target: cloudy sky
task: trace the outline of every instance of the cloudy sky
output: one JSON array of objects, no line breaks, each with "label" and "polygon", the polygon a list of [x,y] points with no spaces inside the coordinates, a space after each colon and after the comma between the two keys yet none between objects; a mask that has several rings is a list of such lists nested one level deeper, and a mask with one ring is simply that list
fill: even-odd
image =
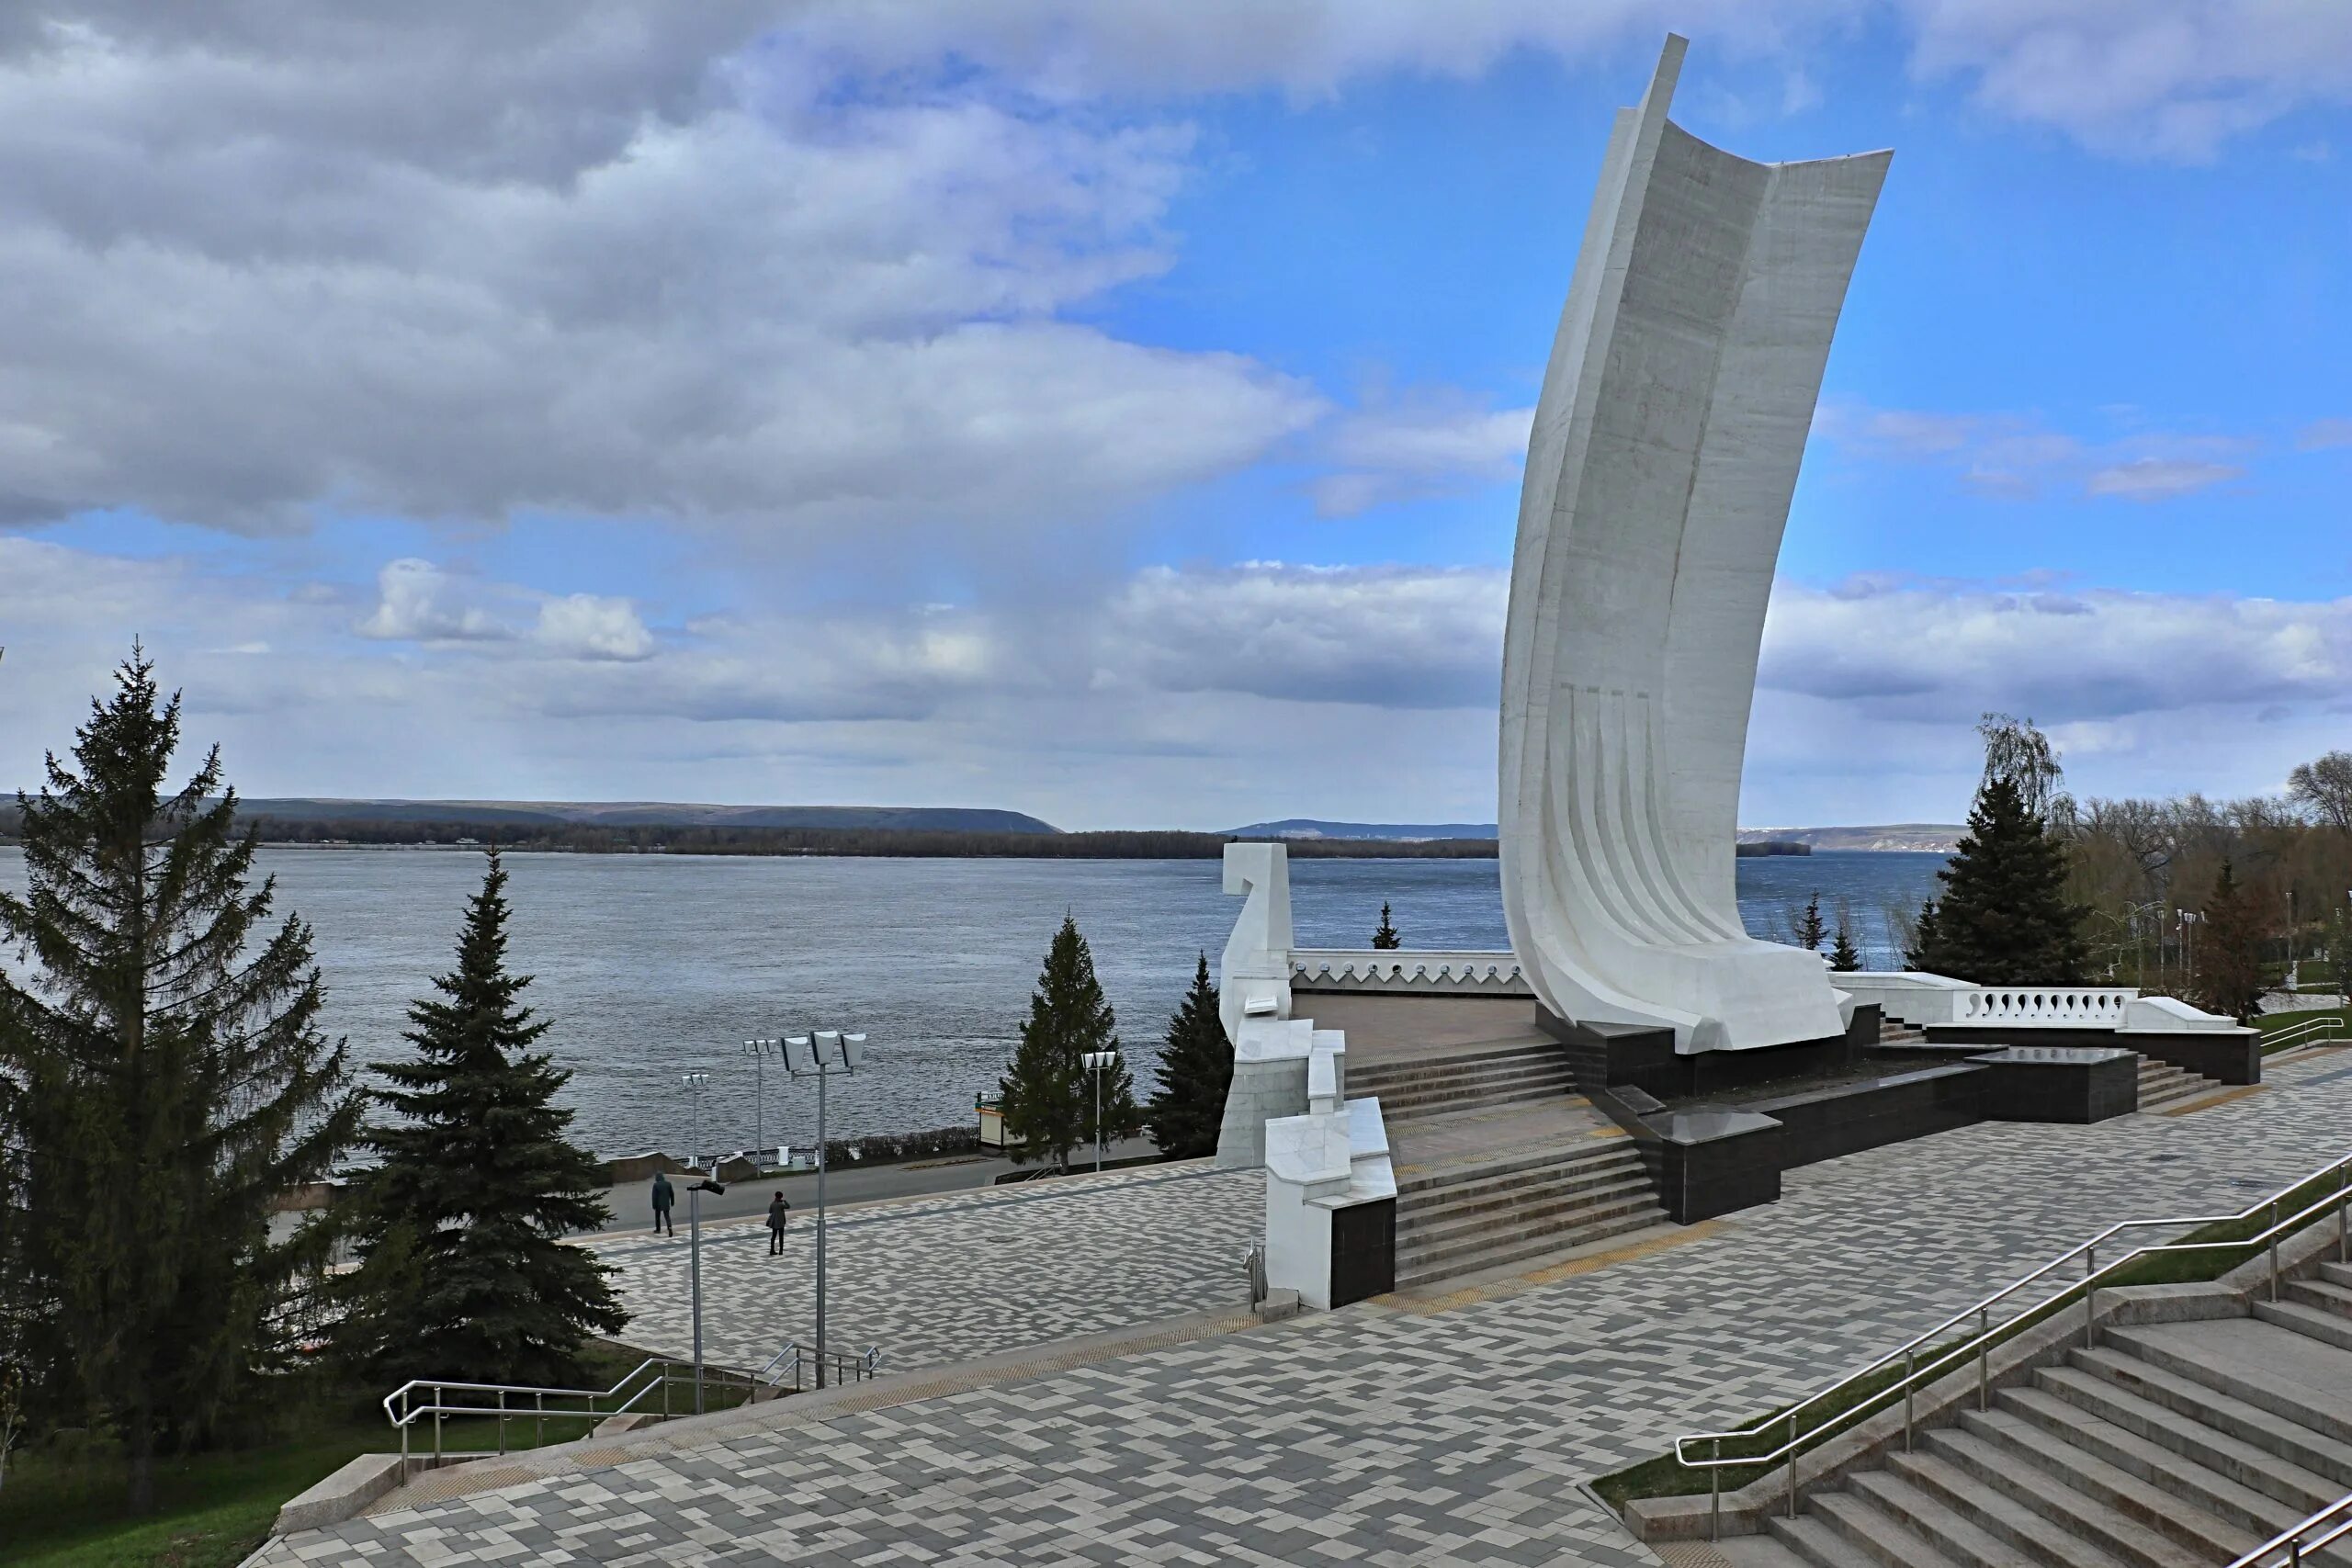
[{"label": "cloudy sky", "polygon": [[2352,738],[2352,10],[2336,0],[1131,0],[423,1],[391,12],[282,0],[189,6],[0,1],[0,783],[28,782],[136,633],[247,793],[999,806],[1073,826],[1224,827],[1269,816],[1491,820],[1501,612],[1528,417],[1614,107],[1637,96],[1668,26],[1694,38],[1677,115],[1695,133],[1758,158],[1898,150],[1832,356],[1770,615],[1743,813],[1752,825],[1956,818],[1973,774],[1973,718],[2000,706],[2052,728],[2085,793],[2276,790],[2292,763]]}]

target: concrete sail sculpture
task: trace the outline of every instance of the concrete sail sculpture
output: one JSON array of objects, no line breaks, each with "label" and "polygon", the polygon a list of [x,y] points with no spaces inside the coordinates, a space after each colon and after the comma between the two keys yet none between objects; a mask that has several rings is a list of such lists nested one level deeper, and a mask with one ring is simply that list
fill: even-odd
[{"label": "concrete sail sculpture", "polygon": [[1833,332],[1891,152],[1782,164],[1753,164],[1700,141],[1666,118],[1686,42],[1672,37],[1640,107],[1619,113],[1538,404],[1524,479],[1506,637],[1499,775],[1502,885],[1511,945],[1536,996],[1563,1020],[1672,1027],[1679,1051],[1759,1047],[1825,1038],[1841,1030],[1839,999],[1816,955],[1747,937],[1736,909],[1733,866],[1739,785],[1766,602]]}]

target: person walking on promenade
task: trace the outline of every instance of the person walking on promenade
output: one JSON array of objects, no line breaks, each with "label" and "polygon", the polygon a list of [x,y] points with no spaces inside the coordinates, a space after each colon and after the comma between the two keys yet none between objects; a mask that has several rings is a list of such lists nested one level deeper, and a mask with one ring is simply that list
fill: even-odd
[{"label": "person walking on promenade", "polygon": [[779,1256],[783,1251],[783,1240],[787,1223],[790,1205],[779,1190],[775,1192],[767,1211],[767,1224],[771,1237],[770,1256]]},{"label": "person walking on promenade", "polygon": [[657,1171],[653,1178],[650,1195],[653,1216],[653,1229],[655,1234],[668,1234],[674,1238],[674,1226],[670,1217],[675,1201],[674,1191],[664,1173]]}]

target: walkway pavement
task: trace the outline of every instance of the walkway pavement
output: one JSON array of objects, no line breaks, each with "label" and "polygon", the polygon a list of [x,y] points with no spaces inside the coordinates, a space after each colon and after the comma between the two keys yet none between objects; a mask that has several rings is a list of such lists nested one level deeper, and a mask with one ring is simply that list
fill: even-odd
[{"label": "walkway pavement", "polygon": [[[2352,1051],[2276,1064],[2269,1087],[2188,1115],[2135,1115],[2088,1127],[1989,1123],[1792,1172],[1781,1203],[1622,1249],[1513,1283],[1425,1300],[1394,1298],[1270,1326],[1116,1352],[1024,1376],[885,1382],[734,1416],[741,1426],[651,1432],[444,1483],[485,1489],[275,1542],[254,1560],[266,1564],[475,1563],[1096,1563],[1656,1564],[1583,1497],[1575,1483],[1661,1450],[1678,1430],[1754,1415],[1797,1396],[2120,1215],[2231,1209],[2342,1152],[2352,1140]],[[972,1268],[1001,1246],[1044,1251],[1088,1231],[1070,1209],[1057,1244],[974,1233]],[[1095,1293],[1098,1251],[1066,1267],[1072,1302]],[[1138,1195],[1106,1190],[1098,1235],[1114,1233]]]},{"label": "walkway pavement", "polygon": [[[1219,1172],[1204,1160],[834,1209],[828,1223],[828,1343],[837,1348],[880,1348],[883,1366],[895,1371],[985,1356],[1046,1340],[1090,1335],[1248,1300],[1242,1256],[1261,1224],[1263,1184],[1260,1172]],[[814,1344],[814,1226],[811,1213],[796,1209],[782,1256],[771,1257],[763,1218],[704,1223],[703,1260],[706,1357],[718,1364],[758,1369],[787,1340]],[[687,1234],[671,1237],[608,1233],[594,1243],[600,1258],[622,1269],[615,1284],[634,1319],[623,1337],[650,1350],[685,1356],[692,1348]]]}]

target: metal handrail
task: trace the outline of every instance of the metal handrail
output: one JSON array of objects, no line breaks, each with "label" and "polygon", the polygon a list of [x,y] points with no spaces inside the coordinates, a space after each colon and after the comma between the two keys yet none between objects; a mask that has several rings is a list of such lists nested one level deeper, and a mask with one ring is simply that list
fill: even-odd
[{"label": "metal handrail", "polygon": [[[1795,1453],[1882,1407],[1899,1393],[1904,1402],[1905,1450],[1911,1446],[1916,1390],[1973,1354],[1978,1362],[1980,1408],[1989,1406],[1988,1353],[1996,1338],[2015,1327],[2024,1314],[1993,1325],[1990,1309],[2075,1259],[2085,1259],[2084,1276],[2033,1303],[2033,1313],[2063,1304],[2076,1292],[2084,1298],[2086,1344],[2096,1336],[2096,1292],[2101,1280],[2148,1256],[2269,1246],[2271,1298],[2278,1295],[2278,1241],[2333,1208],[2338,1219],[2338,1258],[2352,1259],[2352,1155],[2347,1153],[2233,1213],[2121,1221],[1790,1407],[1736,1430],[1690,1434],[1674,1439],[1674,1457],[1684,1468],[1707,1470],[1711,1487],[1711,1534],[1719,1528],[1721,1471],[1726,1467],[1759,1467],[1785,1461],[1789,1472],[1789,1511],[1795,1517],[1797,1495],[1793,1472]],[[2126,1230],[2156,1227],[2181,1229],[2255,1219],[2267,1209],[2271,1224],[2254,1236],[2230,1241],[2161,1244],[2133,1249],[2102,1268],[2097,1262],[2098,1248]],[[1901,1360],[1905,1375],[1896,1382],[1827,1416],[1816,1427],[1800,1431],[1798,1416]],[[2280,1217],[2279,1206],[2288,1194],[2333,1174],[2337,1188],[2293,1216]],[[1723,1444],[1764,1437],[1785,1423],[1790,1436],[1779,1447],[1761,1454],[1722,1455]],[[1921,1348],[1973,1317],[1977,1332],[1923,1366],[1918,1359]],[[1693,1458],[1688,1445],[1708,1444],[1708,1457]]]},{"label": "metal handrail", "polygon": [[[497,1448],[455,1451],[463,1456],[506,1453],[508,1420],[531,1417],[535,1424],[534,1447],[543,1442],[545,1422],[549,1418],[578,1421],[599,1420],[629,1414],[658,1389],[662,1395],[662,1417],[671,1416],[669,1389],[673,1382],[693,1385],[693,1364],[672,1358],[649,1357],[605,1390],[476,1382],[441,1379],[412,1379],[382,1400],[388,1418],[401,1434],[403,1475],[411,1455],[410,1428],[425,1416],[433,1417],[433,1456],[437,1462],[450,1455],[444,1443],[445,1418],[494,1417],[497,1422]],[[747,1374],[706,1365],[705,1374],[723,1382],[740,1380],[750,1385]],[[496,1395],[495,1403],[448,1403],[450,1393]],[[582,1408],[548,1407],[549,1398],[582,1402]],[[430,1403],[417,1404],[412,1395],[428,1389],[434,1396]],[[623,1392],[642,1377],[644,1383],[622,1399]],[[615,1401],[609,1407],[599,1408],[599,1401]]]},{"label": "metal handrail", "polygon": [[760,1382],[773,1387],[783,1387],[786,1375],[777,1370],[789,1360],[792,1387],[797,1392],[803,1391],[802,1366],[817,1366],[820,1361],[832,1371],[835,1382],[868,1381],[878,1376],[879,1345],[869,1345],[862,1353],[828,1349],[820,1354],[813,1348],[790,1340],[753,1375]]},{"label": "metal handrail", "polygon": [[[2228,1568],[2299,1568],[2306,1553],[2315,1552],[2352,1534],[2352,1495],[2325,1507],[2233,1562]],[[2303,1540],[2308,1532],[2329,1525],[2333,1520],[2333,1528],[2315,1539]],[[2285,1556],[2274,1555],[2283,1550]]]},{"label": "metal handrail", "polygon": [[[2262,1036],[2260,1040],[2261,1050],[2266,1055],[2304,1042],[2303,1037],[2323,1030],[2341,1032],[2347,1020],[2339,1015],[2307,1021],[2291,1028]],[[2321,1038],[2333,1038],[2332,1034]]]}]

